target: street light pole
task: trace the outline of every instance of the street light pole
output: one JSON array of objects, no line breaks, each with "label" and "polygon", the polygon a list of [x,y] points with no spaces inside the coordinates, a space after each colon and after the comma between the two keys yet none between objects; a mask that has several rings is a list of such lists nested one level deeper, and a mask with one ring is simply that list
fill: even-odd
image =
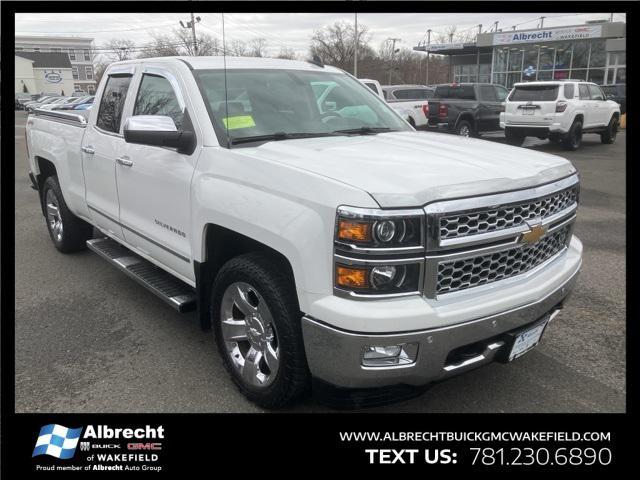
[{"label": "street light pole", "polygon": [[194,57],[198,55],[198,51],[197,44],[195,28],[195,23],[201,21],[200,17],[194,17],[194,13],[192,11],[191,16],[191,21],[184,24],[182,20],[179,21],[181,28],[191,28],[192,32],[193,48]]},{"label": "street light pole", "polygon": [[394,65],[395,50],[395,46],[396,42],[402,40],[399,38],[391,38],[387,40],[393,41],[392,42],[391,61],[391,65],[389,71],[388,80],[388,84],[391,85],[391,78]]},{"label": "street light pole", "polygon": [[429,49],[430,43],[430,38],[432,30],[428,28],[427,33],[427,55],[426,76],[426,85],[429,85],[429,69],[430,53]]},{"label": "street light pole", "polygon": [[357,79],[357,73],[358,51],[358,23],[357,12],[355,12],[355,34],[354,61],[354,75]]}]

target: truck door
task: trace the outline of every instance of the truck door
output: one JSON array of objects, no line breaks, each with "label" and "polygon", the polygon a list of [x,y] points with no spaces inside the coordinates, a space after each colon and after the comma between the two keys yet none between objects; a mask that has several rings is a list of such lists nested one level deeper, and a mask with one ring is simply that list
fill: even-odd
[{"label": "truck door", "polygon": [[97,115],[92,116],[82,142],[82,161],[85,184],[85,197],[89,211],[93,220],[98,227],[118,238],[123,239],[123,232],[119,222],[119,205],[116,181],[116,160],[122,153],[124,142],[121,132],[121,119],[132,78],[132,72],[128,73],[109,73],[100,99],[97,103],[98,107]]},{"label": "truck door", "polygon": [[[182,154],[171,148],[140,144],[126,143],[120,159],[115,167],[120,204],[120,219],[122,223],[126,242],[150,256],[184,279],[194,280],[194,273],[192,263],[190,217],[191,209],[191,183],[199,150],[190,155]],[[178,130],[185,129],[193,130],[177,78],[168,70],[147,66],[142,69],[140,79],[136,81],[137,90],[133,104],[131,118],[141,115],[164,116],[172,119]]]},{"label": "truck door", "polygon": [[605,96],[600,87],[594,84],[589,84],[588,87],[592,104],[593,118],[593,123],[599,126],[605,125],[608,123],[610,111]]},{"label": "truck door", "polygon": [[499,130],[499,118],[501,110],[501,102],[503,101],[498,98],[498,93],[495,86],[490,84],[481,84],[477,86],[477,91],[479,103],[478,120],[478,131],[483,132],[495,130]]}]

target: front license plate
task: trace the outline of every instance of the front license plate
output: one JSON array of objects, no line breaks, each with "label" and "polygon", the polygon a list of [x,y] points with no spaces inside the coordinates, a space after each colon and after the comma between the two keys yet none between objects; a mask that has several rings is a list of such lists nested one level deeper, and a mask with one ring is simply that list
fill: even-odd
[{"label": "front license plate", "polygon": [[529,329],[522,332],[516,336],[509,356],[509,361],[512,361],[524,354],[536,346],[539,342],[543,332],[547,324],[547,320]]}]

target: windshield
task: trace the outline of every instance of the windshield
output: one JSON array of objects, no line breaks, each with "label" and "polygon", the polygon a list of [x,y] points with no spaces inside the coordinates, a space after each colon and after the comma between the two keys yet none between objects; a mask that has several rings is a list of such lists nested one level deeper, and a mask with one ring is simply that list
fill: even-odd
[{"label": "windshield", "polygon": [[225,76],[223,70],[198,70],[194,72],[208,106],[212,121],[222,144],[226,144],[227,131],[230,144],[311,136],[372,134],[388,131],[411,131],[410,127],[400,118],[376,95],[358,81],[345,74],[296,70],[236,69],[227,71],[226,80],[227,90],[225,95]]}]

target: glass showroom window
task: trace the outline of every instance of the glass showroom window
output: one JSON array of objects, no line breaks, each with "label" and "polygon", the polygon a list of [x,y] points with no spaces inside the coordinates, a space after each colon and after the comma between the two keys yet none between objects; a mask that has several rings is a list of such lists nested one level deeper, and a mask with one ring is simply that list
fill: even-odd
[{"label": "glass showroom window", "polygon": [[618,83],[626,83],[626,56],[625,52],[611,52],[608,54],[607,67],[607,76],[605,81],[607,85],[612,85]]}]

